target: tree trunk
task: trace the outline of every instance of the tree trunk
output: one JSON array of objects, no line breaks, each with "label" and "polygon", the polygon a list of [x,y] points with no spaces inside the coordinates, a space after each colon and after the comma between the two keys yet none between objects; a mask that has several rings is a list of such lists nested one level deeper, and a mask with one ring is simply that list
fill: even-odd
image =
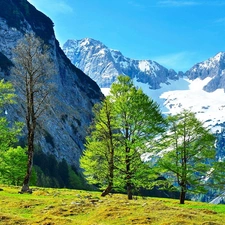
[{"label": "tree trunk", "polygon": [[23,183],[23,185],[21,191],[22,193],[27,192],[31,192],[30,188],[29,190],[29,185],[32,171],[33,161],[33,152],[29,152],[31,153],[28,152],[28,156],[27,170]]},{"label": "tree trunk", "polygon": [[29,189],[30,180],[32,172],[33,161],[34,149],[34,130],[32,129],[28,131],[28,156],[27,169],[26,174],[24,179],[23,184],[21,191],[23,193],[27,192],[29,193],[33,192]]},{"label": "tree trunk", "polygon": [[101,196],[103,197],[109,194],[111,191],[113,187],[114,173],[114,161],[113,156],[114,158],[114,152],[112,151],[110,155],[111,159],[110,157],[109,170],[109,182],[107,188],[102,192]]},{"label": "tree trunk", "polygon": [[107,187],[102,193],[101,196],[104,197],[110,193],[113,187],[113,186],[112,182],[110,182]]},{"label": "tree trunk", "polygon": [[184,204],[185,200],[186,192],[184,187],[181,187],[180,198],[180,204]]},{"label": "tree trunk", "polygon": [[133,199],[132,190],[132,186],[130,182],[128,182],[127,185],[127,190],[128,200],[132,200]]},{"label": "tree trunk", "polygon": [[129,154],[130,150],[127,146],[126,151],[127,155],[126,156],[126,184],[127,190],[128,200],[132,200],[132,187],[131,178],[130,163],[130,158]]},{"label": "tree trunk", "polygon": [[113,187],[114,173],[114,151],[113,138],[113,134],[111,122],[111,115],[110,106],[108,101],[105,102],[105,106],[107,121],[107,125],[109,136],[109,141],[110,141],[108,146],[109,156],[109,162],[108,160],[109,168],[109,179],[107,188],[102,192],[101,196],[103,197],[109,194],[111,191]]}]

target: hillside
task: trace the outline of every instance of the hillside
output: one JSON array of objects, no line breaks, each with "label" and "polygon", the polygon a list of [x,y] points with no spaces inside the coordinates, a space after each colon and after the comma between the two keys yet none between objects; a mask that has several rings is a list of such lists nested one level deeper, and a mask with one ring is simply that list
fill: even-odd
[{"label": "hillside", "polygon": [[[33,32],[38,36],[42,38],[49,47],[49,51],[51,54],[55,69],[57,72],[52,80],[52,84],[54,87],[49,96],[50,105],[42,115],[37,123],[37,129],[35,146],[37,150],[40,150],[49,155],[54,155],[58,161],[65,159],[69,164],[79,168],[79,159],[84,147],[84,143],[88,127],[92,119],[92,108],[95,103],[100,101],[102,97],[101,91],[96,83],[80,70],[73,65],[65,55],[61,48],[55,36],[53,27],[54,25],[50,18],[38,10],[26,0],[0,0],[1,7],[5,9],[0,11],[0,79],[11,80],[10,71],[12,64],[12,51],[15,47],[19,39],[23,38],[24,34]],[[7,116],[9,121],[20,121],[24,122],[24,104],[22,100],[20,88],[15,88],[19,90],[15,93],[18,95],[17,104],[7,108]],[[26,142],[26,134],[24,131],[24,140],[21,140],[22,143]]]},{"label": "hillside", "polygon": [[24,225],[73,225],[135,225],[145,224],[158,225],[223,225],[225,220],[225,206],[193,202],[188,202],[184,205],[179,205],[177,200],[170,199],[148,198],[144,199],[139,197],[135,200],[128,201],[125,195],[117,194],[103,198],[100,197],[100,193],[96,192],[89,192],[76,190],[56,189],[50,189],[34,188],[33,194],[18,194],[18,187],[7,187],[3,186],[0,192],[0,225],[13,225],[17,224]]}]

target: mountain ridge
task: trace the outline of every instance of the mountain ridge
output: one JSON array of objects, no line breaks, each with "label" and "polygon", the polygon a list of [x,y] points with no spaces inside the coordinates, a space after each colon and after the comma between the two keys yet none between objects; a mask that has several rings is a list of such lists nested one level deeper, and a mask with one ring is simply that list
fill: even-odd
[{"label": "mountain ridge", "polygon": [[160,83],[166,83],[169,78],[175,80],[183,76],[183,72],[176,73],[173,69],[169,70],[162,66],[156,62],[151,60],[137,60],[126,57],[118,50],[111,49],[107,47],[99,41],[95,40],[91,38],[85,38],[80,40],[68,40],[63,46],[63,50],[67,56],[75,66],[79,67],[83,71],[96,81],[101,88],[108,88],[115,81],[117,76],[121,74],[128,75],[132,78],[136,77],[140,81],[144,83],[148,83],[151,89],[156,89],[160,88]]},{"label": "mountain ridge", "polygon": [[[133,80],[136,86],[141,87],[145,93],[159,103],[161,108],[164,113],[174,113],[178,112],[183,108],[189,109],[194,111],[200,120],[207,121],[207,125],[215,131],[219,129],[217,125],[225,123],[223,97],[225,98],[224,92],[225,88],[225,52],[220,52],[209,59],[196,64],[184,73],[180,72],[176,73],[173,69],[169,70],[157,63],[151,60],[134,60],[124,56],[119,50],[112,50],[99,41],[89,38],[79,40],[71,40],[66,42],[63,46],[64,51],[73,64],[80,68],[93,79],[97,82],[102,89],[103,93],[107,94],[111,84],[119,74],[124,74],[130,76]],[[110,82],[103,82],[103,81],[107,71],[109,78],[111,71],[115,71],[112,76]],[[75,43],[74,47],[69,46],[71,42]],[[106,54],[98,54],[99,52],[104,53]],[[107,69],[111,66],[110,70]]]}]

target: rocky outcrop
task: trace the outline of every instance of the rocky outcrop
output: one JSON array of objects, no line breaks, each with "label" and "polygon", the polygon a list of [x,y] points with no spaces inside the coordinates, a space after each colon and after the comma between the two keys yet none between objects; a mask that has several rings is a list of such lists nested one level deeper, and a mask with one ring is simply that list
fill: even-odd
[{"label": "rocky outcrop", "polygon": [[83,71],[99,84],[98,85],[102,88],[108,88],[115,81],[117,76],[121,74],[127,75],[135,79],[139,82],[143,83],[148,84],[150,89],[159,89],[162,83],[167,83],[169,79],[175,80],[182,76],[182,71],[178,74],[173,70],[169,70],[157,63],[151,60],[136,60],[125,57],[121,52],[116,50],[110,49],[103,44],[99,41],[90,38],[86,38],[81,40],[69,40],[63,45],[63,49],[65,53],[72,63]]},{"label": "rocky outcrop", "polygon": [[[1,5],[6,7],[0,11],[0,77],[10,81],[11,77],[9,72],[12,65],[11,61],[12,57],[12,50],[16,45],[17,41],[27,32],[34,32],[44,40],[50,47],[50,51],[56,68],[58,72],[53,79],[54,89],[50,95],[50,107],[48,107],[38,122],[38,130],[36,138],[36,148],[40,148],[43,152],[52,154],[56,156],[58,160],[65,159],[69,163],[79,167],[79,158],[84,147],[84,143],[87,133],[87,129],[92,119],[92,108],[95,103],[99,101],[103,96],[97,84],[80,70],[73,65],[61,49],[58,42],[55,38],[52,21],[46,16],[37,10],[29,3],[25,0],[0,0]],[[15,120],[24,121],[23,112],[23,106],[20,101],[21,93],[18,92],[18,104],[7,108],[7,115],[10,120]]]},{"label": "rocky outcrop", "polygon": [[207,77],[213,78],[205,85],[204,90],[208,92],[212,92],[220,88],[225,90],[225,52],[220,52],[213,57],[208,59],[208,60],[202,62],[195,65],[189,70],[186,73],[186,75],[189,79],[193,80],[197,78],[204,79]]}]

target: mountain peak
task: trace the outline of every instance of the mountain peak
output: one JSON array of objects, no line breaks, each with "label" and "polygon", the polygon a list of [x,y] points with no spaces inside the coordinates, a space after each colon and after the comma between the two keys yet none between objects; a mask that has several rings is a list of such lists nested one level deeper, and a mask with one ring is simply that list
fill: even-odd
[{"label": "mountain peak", "polygon": [[136,77],[137,81],[143,82],[149,84],[149,88],[155,89],[160,88],[160,83],[167,83],[169,79],[177,79],[177,74],[170,71],[159,64],[151,60],[135,60],[124,56],[120,51],[113,49],[109,48],[99,41],[95,40],[91,38],[86,38],[79,40],[74,40],[72,44],[67,41],[63,46],[63,49],[65,53],[70,60],[75,65],[87,74],[94,80],[96,81],[101,88],[106,88],[110,87],[115,80],[118,75],[123,74],[130,76],[132,78]]},{"label": "mountain peak", "polygon": [[216,62],[220,63],[220,62],[225,60],[225,52],[220,52],[218,53],[213,57],[208,60],[210,60],[215,62],[216,64]]},{"label": "mountain peak", "polygon": [[80,40],[78,40],[78,44],[79,42],[81,46],[87,46],[94,45],[92,46],[101,45],[103,44],[99,41],[91,38],[84,38]]}]

